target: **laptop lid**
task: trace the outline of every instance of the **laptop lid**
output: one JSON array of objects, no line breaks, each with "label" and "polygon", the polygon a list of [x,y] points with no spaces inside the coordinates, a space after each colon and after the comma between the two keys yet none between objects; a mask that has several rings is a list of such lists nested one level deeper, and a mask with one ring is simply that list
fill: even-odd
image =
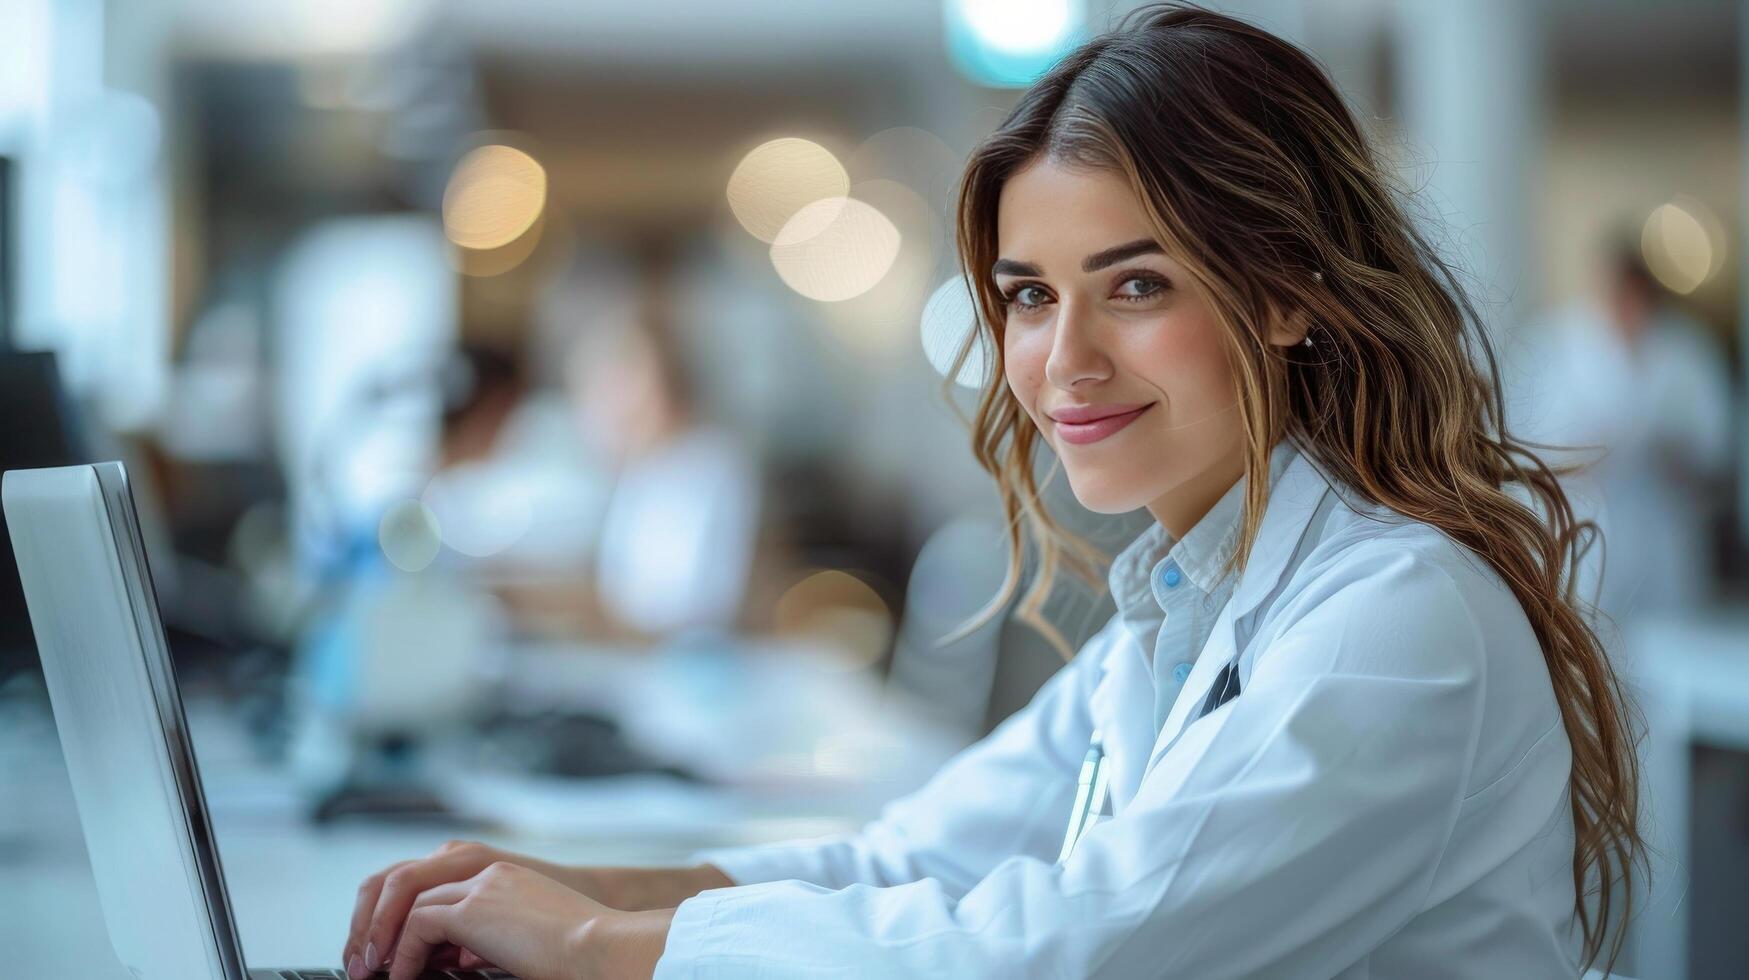
[{"label": "laptop lid", "polygon": [[164,635],[124,466],[112,463],[5,472],[0,495],[108,932],[119,961],[143,980],[243,980],[247,977]]}]

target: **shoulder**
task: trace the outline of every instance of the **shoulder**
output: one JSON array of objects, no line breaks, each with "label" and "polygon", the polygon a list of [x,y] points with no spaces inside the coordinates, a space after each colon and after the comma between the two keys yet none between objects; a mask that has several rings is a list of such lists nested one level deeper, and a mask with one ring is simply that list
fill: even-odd
[{"label": "shoulder", "polygon": [[1522,607],[1502,577],[1483,558],[1433,526],[1363,502],[1347,491],[1335,491],[1338,499],[1327,520],[1309,529],[1299,560],[1283,578],[1259,615],[1260,632],[1281,636],[1294,629],[1316,632],[1332,658],[1332,668],[1474,674],[1479,678],[1503,665],[1514,669],[1541,668],[1540,647]]},{"label": "shoulder", "polygon": [[1417,692],[1468,714],[1475,740],[1471,784],[1480,786],[1499,776],[1541,743],[1553,751],[1566,745],[1559,728],[1560,714],[1542,648],[1525,611],[1505,581],[1482,557],[1434,527],[1378,508],[1338,503],[1299,561],[1261,609],[1253,638],[1255,667],[1304,685],[1309,682],[1363,684],[1375,691]]},{"label": "shoulder", "polygon": [[1402,578],[1446,583],[1441,591],[1472,606],[1491,607],[1503,602],[1518,607],[1509,586],[1484,558],[1435,526],[1398,514],[1380,506],[1353,500],[1352,496],[1338,495],[1341,501],[1308,556],[1307,566],[1326,575],[1366,581],[1376,586],[1393,586]]}]

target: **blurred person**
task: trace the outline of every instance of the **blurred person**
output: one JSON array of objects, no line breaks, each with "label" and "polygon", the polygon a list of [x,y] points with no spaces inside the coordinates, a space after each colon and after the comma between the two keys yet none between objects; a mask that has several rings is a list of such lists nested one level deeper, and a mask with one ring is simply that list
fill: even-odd
[{"label": "blurred person", "polygon": [[600,324],[579,336],[567,360],[568,383],[583,436],[613,471],[613,487],[605,508],[595,564],[597,593],[604,611],[621,627],[645,636],[671,636],[688,631],[723,632],[733,629],[741,618],[759,530],[760,481],[755,463],[733,434],[696,411],[693,384],[673,336],[659,318],[647,314]]},{"label": "blurred person", "polygon": [[522,350],[470,342],[444,371],[444,387],[448,395],[438,469],[421,497],[432,510],[448,547],[476,560],[480,576],[499,585],[574,573],[589,557],[606,487],[601,467],[585,451],[564,394],[533,386]]},{"label": "blurred person", "polygon": [[[528,400],[514,421],[528,423],[524,442],[541,439],[541,456],[569,461],[572,525],[587,512],[590,527],[555,549],[538,539],[519,544],[510,558],[538,558],[538,574],[499,581],[497,588],[526,626],[600,643],[646,646],[692,632],[721,635],[743,622],[760,526],[760,482],[757,463],[733,433],[697,411],[695,382],[676,339],[661,317],[619,283],[581,262],[564,271],[544,290],[536,312],[534,370],[556,387]],[[562,435],[580,443],[566,448],[552,445]],[[619,279],[636,275],[635,270],[620,268]],[[577,494],[587,477],[587,502]],[[532,459],[531,444],[517,456]]]},{"label": "blurred person", "polygon": [[1009,523],[1009,574],[990,611],[1017,592],[1023,556],[1039,570],[1018,607],[1031,622],[1059,567],[1098,580],[1103,563],[1037,506],[1034,452],[1053,450],[1079,503],[1100,514],[1145,509],[1155,520],[1109,567],[1118,613],[1025,708],[857,834],[703,853],[691,868],[572,868],[461,841],[364,881],[342,956],[355,977],[382,966],[405,980],[430,960],[491,961],[526,978],[752,976],[1575,977],[1587,962],[1613,963],[1634,869],[1642,862],[1631,730],[1614,674],[1565,581],[1579,529],[1556,475],[1502,427],[1486,335],[1450,271],[1394,199],[1380,161],[1332,83],[1300,49],[1240,21],[1178,4],[1148,6],[1053,66],[972,156],[960,190],[958,252],[980,308],[977,328],[1000,356],[974,422],[974,452],[996,478]]},{"label": "blurred person", "polygon": [[1731,471],[1731,390],[1724,352],[1699,323],[1678,310],[1647,268],[1635,241],[1624,238],[1610,255],[1600,295],[1562,310],[1529,342],[1521,410],[1526,437],[1597,457],[1588,476],[1601,500],[1605,549],[1596,605],[1618,623],[1639,613],[1693,609],[1708,597],[1712,550],[1706,531],[1723,498],[1722,484]]}]

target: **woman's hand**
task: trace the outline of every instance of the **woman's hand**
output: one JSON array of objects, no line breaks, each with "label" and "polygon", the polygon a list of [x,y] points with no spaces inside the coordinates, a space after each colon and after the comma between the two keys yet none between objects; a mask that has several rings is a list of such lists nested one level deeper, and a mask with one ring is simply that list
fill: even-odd
[{"label": "woman's hand", "polygon": [[580,883],[571,881],[576,871],[477,842],[455,840],[446,843],[426,858],[400,862],[366,878],[359,888],[349,934],[341,959],[351,977],[361,978],[373,971],[386,969],[406,916],[424,891],[444,884],[467,881],[494,863],[506,862],[528,868],[576,890]]},{"label": "woman's hand", "polygon": [[391,956],[389,980],[414,980],[433,960],[443,960],[450,949],[466,950],[457,965],[467,968],[489,963],[527,980],[565,980],[607,976],[649,978],[662,951],[672,910],[628,913],[611,909],[533,870],[506,862],[494,862],[469,879],[428,888],[419,895],[407,917]]},{"label": "woman's hand", "polygon": [[[366,878],[359,888],[348,937],[341,959],[350,977],[360,980],[387,967],[408,913],[425,890],[469,880],[493,864],[503,862],[532,870],[608,908],[630,912],[650,911],[651,915],[628,915],[613,919],[613,941],[601,945],[616,950],[636,950],[648,945],[652,925],[660,925],[660,936],[654,940],[655,956],[660,956],[673,908],[702,890],[733,885],[732,880],[710,864],[687,868],[595,868],[558,865],[472,841],[451,840],[423,859],[400,862]],[[452,957],[464,969],[488,965],[466,948],[445,952],[440,958],[446,965]]]}]

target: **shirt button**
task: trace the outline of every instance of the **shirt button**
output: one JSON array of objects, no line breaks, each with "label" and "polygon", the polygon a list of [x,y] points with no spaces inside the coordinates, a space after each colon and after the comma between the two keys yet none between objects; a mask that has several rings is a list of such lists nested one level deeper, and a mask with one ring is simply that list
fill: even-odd
[{"label": "shirt button", "polygon": [[1192,665],[1188,663],[1180,662],[1173,668],[1172,675],[1173,679],[1179,684],[1185,683],[1192,669]]},{"label": "shirt button", "polygon": [[1167,566],[1162,575],[1162,582],[1169,588],[1176,587],[1180,582],[1182,577],[1179,569],[1175,566]]}]

